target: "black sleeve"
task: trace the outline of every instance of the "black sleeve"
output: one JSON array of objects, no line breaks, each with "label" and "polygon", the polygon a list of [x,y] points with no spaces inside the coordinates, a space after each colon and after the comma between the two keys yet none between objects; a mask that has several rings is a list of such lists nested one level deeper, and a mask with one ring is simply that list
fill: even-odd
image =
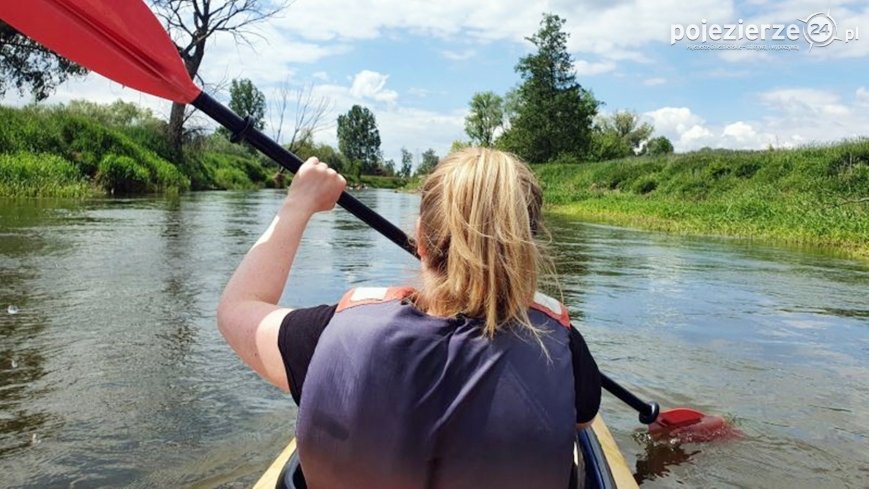
[{"label": "black sleeve", "polygon": [[576,423],[583,423],[591,421],[597,413],[600,405],[601,395],[601,384],[599,370],[582,336],[576,328],[571,327],[569,338],[573,364],[576,411]]},{"label": "black sleeve", "polygon": [[284,364],[291,395],[298,406],[300,402],[303,384],[316,346],[322,333],[335,313],[337,305],[333,304],[293,310],[286,315],[281,324],[278,339],[278,345]]}]

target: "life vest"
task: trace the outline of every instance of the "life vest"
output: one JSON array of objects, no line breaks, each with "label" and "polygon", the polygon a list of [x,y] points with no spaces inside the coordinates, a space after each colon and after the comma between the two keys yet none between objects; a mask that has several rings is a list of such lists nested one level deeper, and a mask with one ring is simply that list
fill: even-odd
[{"label": "life vest", "polygon": [[567,488],[572,465],[575,434],[575,409],[572,367],[568,336],[570,324],[565,306],[539,293],[529,311],[531,322],[540,330],[539,341],[523,328],[507,328],[489,339],[483,333],[480,321],[464,317],[440,318],[424,314],[406,300],[412,288],[360,288],[349,291],[338,305],[335,315],[320,337],[307,374],[296,426],[301,467],[311,489],[383,488],[392,489]]}]

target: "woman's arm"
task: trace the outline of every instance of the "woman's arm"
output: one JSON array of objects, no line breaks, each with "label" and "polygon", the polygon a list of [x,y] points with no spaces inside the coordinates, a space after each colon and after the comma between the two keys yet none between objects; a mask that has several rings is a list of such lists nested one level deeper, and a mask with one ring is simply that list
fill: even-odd
[{"label": "woman's arm", "polygon": [[571,351],[574,375],[574,388],[575,392],[577,429],[584,429],[591,425],[600,407],[601,395],[601,383],[599,370],[594,359],[591,354],[583,337],[577,329],[572,326],[569,333],[569,345]]},{"label": "woman's arm", "polygon": [[290,310],[277,305],[286,282],[304,230],[313,213],[332,209],[346,185],[344,178],[313,157],[303,164],[292,181],[283,205],[269,227],[248,252],[228,282],[219,301],[217,313],[218,326],[222,335],[243,361],[261,376],[284,391],[288,391],[289,387],[281,355],[278,346],[278,335],[281,322]]}]

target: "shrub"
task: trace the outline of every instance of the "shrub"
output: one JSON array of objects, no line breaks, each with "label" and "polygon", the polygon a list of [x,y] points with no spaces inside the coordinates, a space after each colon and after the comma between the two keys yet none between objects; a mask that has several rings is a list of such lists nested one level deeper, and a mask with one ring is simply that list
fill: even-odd
[{"label": "shrub", "polygon": [[640,194],[647,194],[653,191],[657,188],[657,181],[654,176],[648,175],[639,178],[635,180],[631,186],[630,190],[635,193]]},{"label": "shrub", "polygon": [[91,189],[75,165],[55,155],[20,152],[9,154],[0,154],[0,195],[5,196],[43,197],[49,196],[58,197],[82,197],[91,193]]},{"label": "shrub", "polygon": [[98,183],[105,189],[112,192],[123,193],[140,193],[148,191],[148,183],[150,176],[148,169],[141,165],[131,158],[127,156],[122,156],[110,154],[105,156],[100,163],[96,177]]},{"label": "shrub", "polygon": [[244,172],[237,168],[229,167],[223,167],[215,170],[214,175],[214,182],[220,189],[235,190],[239,190],[256,188],[256,186],[248,177]]}]

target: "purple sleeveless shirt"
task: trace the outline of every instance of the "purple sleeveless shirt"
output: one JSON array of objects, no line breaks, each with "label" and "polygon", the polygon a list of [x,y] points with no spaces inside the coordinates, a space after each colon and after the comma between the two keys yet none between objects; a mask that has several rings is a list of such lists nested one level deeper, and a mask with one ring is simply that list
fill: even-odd
[{"label": "purple sleeveless shirt", "polygon": [[519,328],[501,331],[492,340],[483,335],[480,321],[466,318],[447,319],[428,316],[403,300],[410,289],[354,289],[345,296],[317,344],[308,371],[297,422],[297,438],[300,462],[310,489],[473,489],[484,488],[513,489],[562,489],[567,487],[572,465],[575,434],[575,405],[571,353],[568,345],[569,321],[564,306],[540,294],[528,317],[543,332],[540,336],[549,358],[536,339]]}]

